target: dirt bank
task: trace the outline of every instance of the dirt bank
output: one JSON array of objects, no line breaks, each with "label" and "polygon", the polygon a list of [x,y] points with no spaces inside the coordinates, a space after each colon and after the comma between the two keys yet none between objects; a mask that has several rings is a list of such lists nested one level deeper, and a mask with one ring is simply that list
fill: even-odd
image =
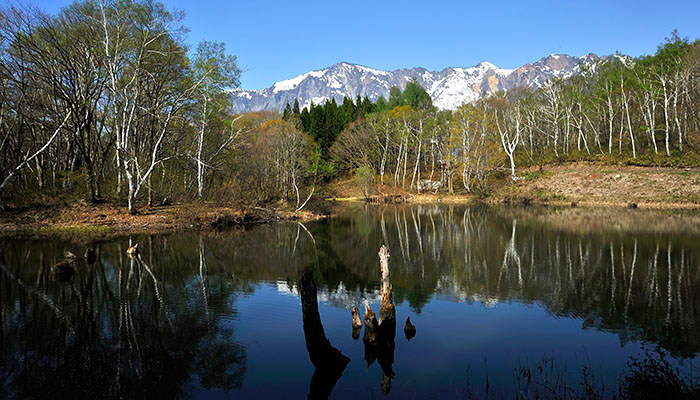
[{"label": "dirt bank", "polygon": [[498,189],[488,201],[493,202],[521,202],[525,200],[542,204],[569,204],[574,201],[579,206],[604,206],[623,207],[632,202],[643,208],[657,208],[700,209],[700,169],[623,166],[579,162],[553,166],[545,166],[543,173],[533,169],[520,171],[519,176],[525,177],[514,183],[508,182]]},{"label": "dirt bank", "polygon": [[[518,170],[519,181],[513,182],[507,177],[494,184],[498,187],[486,197],[482,198],[457,191],[453,194],[425,192],[420,194],[413,193],[388,185],[373,185],[368,191],[371,202],[379,203],[466,203],[483,201],[490,203],[569,205],[573,202],[578,206],[601,207],[626,207],[631,202],[642,208],[669,209],[700,209],[700,169],[687,169],[664,167],[643,167],[584,162],[577,162],[558,165],[547,165],[541,173],[535,168]],[[350,180],[335,182],[331,191],[333,200],[365,201],[364,190]]]}]

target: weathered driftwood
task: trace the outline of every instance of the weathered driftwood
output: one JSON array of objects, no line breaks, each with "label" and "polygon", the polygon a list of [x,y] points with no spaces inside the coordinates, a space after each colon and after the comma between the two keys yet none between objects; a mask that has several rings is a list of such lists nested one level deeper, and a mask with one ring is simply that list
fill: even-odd
[{"label": "weathered driftwood", "polygon": [[307,350],[311,361],[315,368],[315,372],[311,380],[309,393],[307,398],[312,399],[329,397],[334,387],[350,360],[337,349],[332,346],[327,338],[318,312],[317,291],[316,285],[313,279],[313,274],[311,270],[306,270],[303,274],[300,281],[300,293],[302,308],[303,327]]},{"label": "weathered driftwood", "polygon": [[410,316],[408,316],[406,321],[404,329],[404,331],[406,339],[410,341],[416,334],[416,327],[412,324],[410,320]]},{"label": "weathered driftwood", "polygon": [[365,306],[365,333],[363,340],[365,347],[365,359],[368,368],[377,359],[383,373],[381,386],[384,394],[388,394],[391,388],[391,381],[394,376],[393,368],[395,344],[396,324],[396,317],[390,280],[389,263],[389,250],[383,245],[379,251],[381,274],[381,297],[379,321],[366,301]]}]

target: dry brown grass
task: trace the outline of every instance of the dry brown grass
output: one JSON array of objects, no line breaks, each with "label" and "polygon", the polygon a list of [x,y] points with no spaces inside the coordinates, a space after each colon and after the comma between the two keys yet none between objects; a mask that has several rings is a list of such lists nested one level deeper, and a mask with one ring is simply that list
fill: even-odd
[{"label": "dry brown grass", "polygon": [[547,166],[542,174],[533,169],[520,172],[527,178],[513,184],[507,183],[494,194],[493,201],[500,201],[507,198],[517,199],[529,197],[535,202],[553,204],[568,204],[573,201],[582,206],[624,206],[631,202],[637,203],[642,208],[700,208],[700,170],[656,167],[614,166],[603,164],[579,162],[554,166]]}]

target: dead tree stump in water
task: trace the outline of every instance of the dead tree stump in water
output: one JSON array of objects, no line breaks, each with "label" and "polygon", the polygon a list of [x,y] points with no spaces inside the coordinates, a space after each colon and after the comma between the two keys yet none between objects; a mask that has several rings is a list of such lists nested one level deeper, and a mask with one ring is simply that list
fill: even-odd
[{"label": "dead tree stump in water", "polygon": [[368,366],[377,360],[383,372],[381,388],[384,394],[388,394],[391,388],[391,382],[394,375],[393,369],[396,327],[396,314],[393,302],[392,286],[390,282],[389,259],[389,251],[387,247],[382,245],[379,251],[381,274],[381,300],[378,323],[373,312],[367,303],[365,314],[365,334],[363,340],[365,347],[365,359]]},{"label": "dead tree stump in water", "polygon": [[[367,351],[367,346],[371,344],[373,346],[376,344],[378,331],[378,325],[375,313],[371,308],[365,299],[365,310],[364,319],[365,331],[363,341],[365,344],[365,348]],[[371,363],[366,354],[366,360],[369,366]],[[372,358],[372,362],[375,360]]]},{"label": "dead tree stump in water", "polygon": [[389,253],[388,248],[384,245],[382,245],[379,251],[380,265],[382,277],[381,286],[381,293],[382,295],[380,305],[380,312],[378,321],[380,326],[381,327],[384,322],[391,323],[392,321],[395,326],[395,308],[393,304],[393,291],[390,283],[389,260]]},{"label": "dead tree stump in water", "polygon": [[353,307],[352,310],[352,325],[353,329],[357,329],[362,327],[362,322],[359,315],[359,310],[357,307]]},{"label": "dead tree stump in water", "polygon": [[318,312],[317,289],[311,270],[306,270],[303,274],[300,281],[300,293],[302,308],[303,327],[306,345],[310,360],[315,368],[310,384],[309,399],[328,398],[350,360],[337,349],[332,346],[327,338]]},{"label": "dead tree stump in water", "polygon": [[355,340],[359,339],[360,333],[362,326],[362,322],[360,318],[359,311],[358,307],[353,307],[352,310],[352,336],[354,340]]}]

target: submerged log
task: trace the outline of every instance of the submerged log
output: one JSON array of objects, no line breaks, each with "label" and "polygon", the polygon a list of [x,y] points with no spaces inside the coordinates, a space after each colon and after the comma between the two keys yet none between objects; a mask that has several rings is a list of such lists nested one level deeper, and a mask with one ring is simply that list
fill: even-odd
[{"label": "submerged log", "polygon": [[316,285],[313,279],[313,274],[311,270],[306,270],[303,274],[300,281],[300,293],[302,308],[303,327],[306,345],[310,360],[315,367],[315,371],[310,384],[309,399],[328,398],[350,360],[337,349],[331,345],[325,334],[318,310],[317,293]]}]

